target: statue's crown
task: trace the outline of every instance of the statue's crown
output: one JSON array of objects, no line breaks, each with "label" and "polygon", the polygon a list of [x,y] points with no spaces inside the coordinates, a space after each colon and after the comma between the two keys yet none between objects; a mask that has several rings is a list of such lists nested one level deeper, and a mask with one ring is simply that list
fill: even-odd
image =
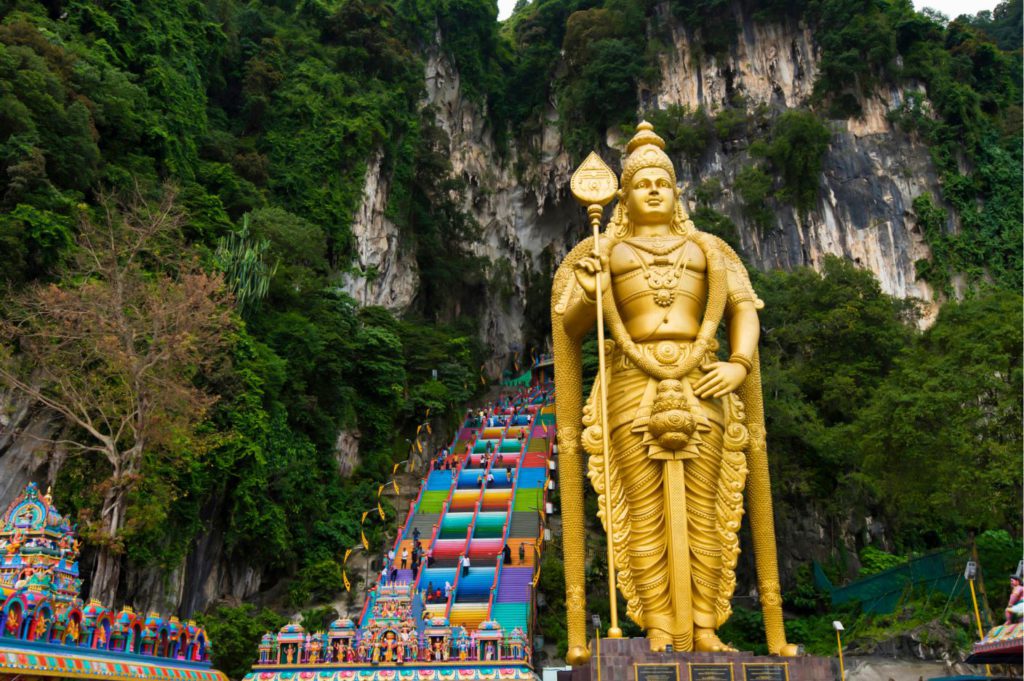
[{"label": "statue's crown", "polygon": [[675,170],[671,160],[665,152],[665,141],[655,133],[652,125],[645,120],[638,124],[636,133],[627,144],[627,155],[623,162],[623,167],[621,181],[622,190],[628,192],[632,176],[639,170],[644,168],[655,167],[665,170],[670,176],[674,185],[676,181]]},{"label": "statue's crown", "polygon": [[631,154],[639,147],[645,145],[652,145],[664,150],[666,141],[654,132],[653,125],[645,120],[637,124],[637,132],[627,144],[627,153]]}]

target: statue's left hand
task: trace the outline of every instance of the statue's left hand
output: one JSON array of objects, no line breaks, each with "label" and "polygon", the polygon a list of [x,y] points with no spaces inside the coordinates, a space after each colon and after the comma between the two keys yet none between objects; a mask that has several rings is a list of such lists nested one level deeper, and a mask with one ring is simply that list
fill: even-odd
[{"label": "statue's left hand", "polygon": [[694,391],[699,398],[719,398],[736,390],[741,386],[747,375],[747,371],[742,365],[728,362],[717,362],[711,365],[711,369],[694,385]]}]

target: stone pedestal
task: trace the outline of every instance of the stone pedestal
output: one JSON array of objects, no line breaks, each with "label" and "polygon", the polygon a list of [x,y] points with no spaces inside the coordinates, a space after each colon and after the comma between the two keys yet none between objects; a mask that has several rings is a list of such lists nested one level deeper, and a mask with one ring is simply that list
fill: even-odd
[{"label": "stone pedestal", "polygon": [[647,640],[642,638],[627,639],[603,639],[591,642],[591,661],[586,665],[574,668],[571,672],[559,672],[559,681],[835,681],[839,678],[838,669],[831,658],[808,656],[789,658],[769,656],[758,656],[748,652],[717,653],[667,652],[659,653],[651,652]]}]

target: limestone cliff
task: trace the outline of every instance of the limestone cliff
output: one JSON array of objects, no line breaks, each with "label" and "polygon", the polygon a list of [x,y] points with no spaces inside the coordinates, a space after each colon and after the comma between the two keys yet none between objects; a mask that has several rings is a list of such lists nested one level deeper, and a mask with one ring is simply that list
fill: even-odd
[{"label": "limestone cliff", "polygon": [[[677,158],[680,182],[692,204],[693,189],[706,178],[717,178],[724,190],[712,206],[736,223],[745,257],[758,268],[820,267],[826,255],[840,255],[875,273],[885,292],[924,301],[924,324],[930,322],[936,310],[933,290],[915,277],[914,261],[931,257],[928,247],[914,225],[909,211],[913,198],[924,192],[938,193],[937,179],[926,148],[892,126],[885,115],[904,100],[904,92],[896,88],[862,100],[863,116],[830,123],[834,132],[825,156],[815,209],[803,214],[786,205],[773,206],[773,223],[769,229],[756,227],[745,215],[732,189],[737,173],[751,161],[746,140],[715,141],[696,165]],[[523,345],[524,296],[529,271],[540,269],[542,258],[553,257],[556,262],[582,235],[584,228],[579,210],[567,192],[568,178],[580,159],[571,158],[562,143],[553,102],[539,134],[516,142],[499,154],[485,105],[464,94],[458,71],[445,54],[440,33],[426,61],[426,100],[449,139],[452,168],[467,184],[465,207],[483,227],[483,239],[473,246],[477,254],[512,265],[515,296],[491,300],[481,321],[481,337],[494,353],[490,372],[495,375],[512,348]],[[741,94],[749,110],[762,106],[780,109],[806,106],[812,93],[819,55],[812,32],[804,25],[757,23],[737,5],[734,10],[740,30],[728,54],[717,57],[698,56],[698,38],[673,19],[666,6],[659,7],[651,20],[666,28],[672,41],[660,57],[660,79],[652,87],[641,87],[639,99],[646,110],[674,105],[715,113]],[[374,177],[378,165],[370,164],[364,204],[375,207],[386,205],[387,183]],[[606,147],[598,151],[614,163],[619,155],[620,132],[609,129]],[[370,299],[402,310],[410,297],[394,296],[390,302],[371,295]],[[375,256],[362,254],[369,244],[360,244],[361,261],[371,262]]]}]

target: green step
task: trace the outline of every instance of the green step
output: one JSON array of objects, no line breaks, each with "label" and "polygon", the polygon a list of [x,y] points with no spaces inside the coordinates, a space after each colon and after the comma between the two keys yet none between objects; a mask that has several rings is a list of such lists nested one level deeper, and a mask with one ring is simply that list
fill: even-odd
[{"label": "green step", "polygon": [[444,503],[447,499],[449,494],[449,490],[437,490],[433,491],[427,491],[423,493],[418,509],[419,513],[440,513]]},{"label": "green step", "polygon": [[495,603],[492,607],[491,615],[492,619],[498,622],[505,631],[511,631],[514,627],[519,627],[526,631],[529,615],[530,603]]},{"label": "green step", "polygon": [[528,511],[536,511],[540,509],[543,502],[543,488],[531,488],[527,489],[517,489],[513,502],[513,512]]},{"label": "green step", "polygon": [[448,539],[465,537],[470,524],[473,518],[473,513],[460,513],[448,513],[442,521],[440,538]]}]

